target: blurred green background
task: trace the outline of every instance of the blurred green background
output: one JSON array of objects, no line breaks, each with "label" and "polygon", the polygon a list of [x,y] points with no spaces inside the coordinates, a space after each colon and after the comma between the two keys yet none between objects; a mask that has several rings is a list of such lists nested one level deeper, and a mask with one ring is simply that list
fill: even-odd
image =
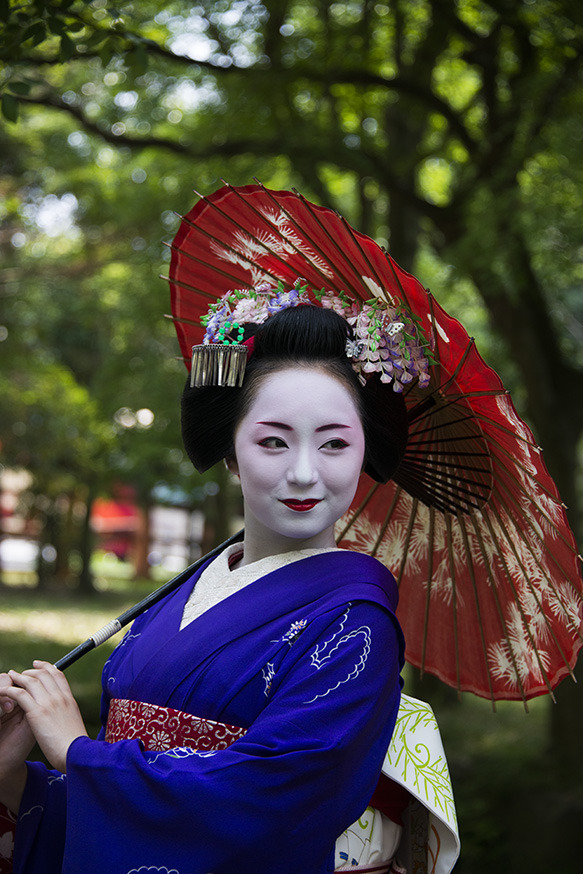
[{"label": "blurred green background", "polygon": [[[41,545],[33,570],[3,569],[0,666],[26,667],[34,656],[55,659],[172,573],[152,552],[151,510],[161,506],[200,520],[201,531],[186,544],[186,560],[222,539],[234,526],[240,503],[224,471],[195,475],[181,448],[177,405],[185,374],[168,319],[167,250],[182,214],[197,200],[193,189],[209,194],[222,183],[247,184],[257,177],[269,188],[298,188],[306,197],[339,210],[354,226],[377,239],[465,325],[487,362],[499,372],[542,446],[579,541],[582,533],[583,323],[583,149],[583,5],[573,0],[409,0],[342,2],[220,2],[16,2],[1,0],[0,15],[0,452],[3,538]],[[583,695],[569,679],[559,686],[556,706],[545,700],[497,708],[465,695],[461,704],[437,683],[408,675],[408,688],[435,705],[453,773],[462,838],[459,872],[579,872],[583,855]],[[129,501],[136,511],[131,536],[115,560],[94,525],[96,501]],[[69,669],[88,722],[96,727],[102,650]],[[14,471],[27,471],[17,494],[7,488]]]}]

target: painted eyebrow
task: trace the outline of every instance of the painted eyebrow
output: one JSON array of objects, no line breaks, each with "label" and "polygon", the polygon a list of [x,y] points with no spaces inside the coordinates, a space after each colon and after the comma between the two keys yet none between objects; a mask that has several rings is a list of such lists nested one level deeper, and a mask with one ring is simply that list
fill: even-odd
[{"label": "painted eyebrow", "polygon": [[283,423],[272,421],[260,421],[255,424],[278,428],[282,430],[292,431],[293,429],[288,425]]},{"label": "painted eyebrow", "polygon": [[327,431],[339,429],[350,429],[351,425],[336,423],[331,424],[322,426],[316,429],[316,433]]},{"label": "painted eyebrow", "polygon": [[[330,423],[332,424],[324,425],[316,429],[316,433],[318,433],[338,429],[350,429],[351,425],[336,423]],[[260,421],[255,424],[278,428],[286,431],[293,431],[292,427],[283,423],[271,421]]]}]

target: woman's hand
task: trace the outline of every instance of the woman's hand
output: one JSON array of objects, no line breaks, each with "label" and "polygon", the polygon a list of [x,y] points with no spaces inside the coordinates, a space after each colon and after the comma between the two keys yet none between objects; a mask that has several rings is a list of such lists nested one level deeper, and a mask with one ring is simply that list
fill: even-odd
[{"label": "woman's hand", "polygon": [[32,669],[19,673],[13,670],[7,673],[13,685],[2,688],[2,693],[18,706],[25,716],[28,725],[45,756],[52,766],[62,772],[66,772],[66,758],[68,749],[73,740],[80,736],[88,736],[78,707],[64,674],[49,662],[35,661]]},{"label": "woman's hand", "polygon": [[0,782],[8,774],[22,766],[34,745],[35,739],[23,712],[4,692],[14,686],[9,674],[3,673],[0,676]]},{"label": "woman's hand", "polygon": [[0,800],[8,809],[17,815],[27,776],[27,770],[25,762],[35,743],[35,738],[29,727],[25,714],[12,700],[4,694],[5,689],[14,686],[8,674],[2,673],[0,677]]}]

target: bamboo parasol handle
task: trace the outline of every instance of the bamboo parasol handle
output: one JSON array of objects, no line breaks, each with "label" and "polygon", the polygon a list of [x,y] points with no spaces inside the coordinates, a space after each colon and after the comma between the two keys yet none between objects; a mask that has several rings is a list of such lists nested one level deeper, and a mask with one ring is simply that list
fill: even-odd
[{"label": "bamboo parasol handle", "polygon": [[54,665],[60,670],[64,670],[84,655],[104,642],[146,610],[178,587],[197,571],[202,564],[222,551],[233,543],[240,542],[243,538],[244,531],[241,530],[200,558],[184,570],[116,618],[112,620],[87,639],[57,661]]}]

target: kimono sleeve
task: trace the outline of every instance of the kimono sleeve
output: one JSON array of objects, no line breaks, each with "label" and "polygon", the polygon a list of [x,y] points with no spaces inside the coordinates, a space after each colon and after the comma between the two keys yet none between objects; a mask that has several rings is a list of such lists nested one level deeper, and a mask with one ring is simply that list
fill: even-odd
[{"label": "kimono sleeve", "polygon": [[28,778],[19,811],[17,823],[13,862],[13,874],[60,874],[65,841],[66,817],[66,776],[57,771],[49,770],[40,762],[27,762]]}]

